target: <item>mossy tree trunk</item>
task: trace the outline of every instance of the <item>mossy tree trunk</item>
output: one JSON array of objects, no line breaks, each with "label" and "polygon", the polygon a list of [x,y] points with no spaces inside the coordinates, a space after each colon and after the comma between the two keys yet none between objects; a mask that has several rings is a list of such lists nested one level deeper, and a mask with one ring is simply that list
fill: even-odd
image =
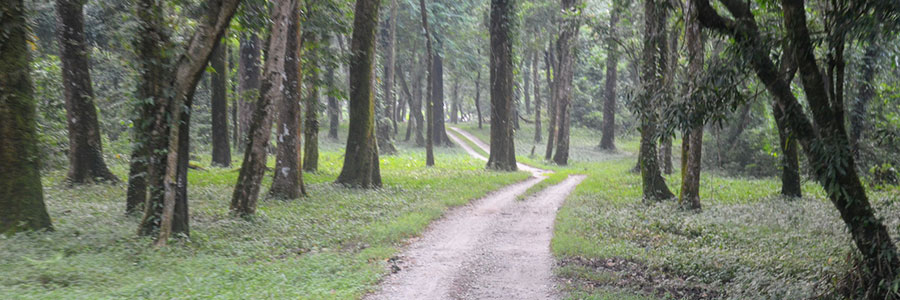
[{"label": "mossy tree trunk", "polygon": [[[301,145],[301,124],[300,115],[301,87],[303,83],[303,72],[300,67],[302,63],[300,54],[301,42],[299,23],[298,5],[299,1],[295,0],[293,4],[295,7],[291,9],[285,39],[285,49],[283,61],[283,92],[269,104],[277,107],[277,119],[276,128],[277,136],[276,163],[271,187],[269,191],[269,196],[280,199],[296,199],[306,194],[302,176]],[[259,133],[267,136],[272,126],[265,126]],[[304,34],[303,45],[307,42],[313,42],[314,38],[307,38],[307,34]],[[265,153],[261,153],[262,161],[266,162]],[[258,137],[253,135],[252,140],[256,141]],[[268,145],[268,138],[266,143],[262,145]],[[250,150],[254,150],[253,145]]]},{"label": "mossy tree trunk", "polygon": [[342,170],[336,182],[350,187],[369,188],[380,187],[382,183],[380,172],[378,149],[375,133],[374,69],[376,38],[380,0],[358,0],[356,4],[353,31],[351,43],[350,74],[350,122],[344,162]]},{"label": "mossy tree trunk", "polygon": [[487,165],[488,169],[507,171],[513,171],[517,170],[514,141],[514,130],[512,122],[515,116],[513,107],[514,103],[513,94],[514,79],[513,70],[513,45],[512,34],[515,29],[515,9],[514,2],[510,0],[492,0],[490,15],[490,45],[491,119],[490,153]]},{"label": "mossy tree trunk", "polygon": [[309,42],[314,44],[313,49],[308,50],[309,56],[307,63],[304,67],[307,79],[308,93],[303,102],[306,104],[304,108],[305,112],[303,120],[303,131],[305,143],[303,145],[303,171],[310,172],[316,172],[318,169],[319,151],[318,146],[319,121],[318,117],[319,101],[319,84],[320,80],[319,67],[318,63],[319,59],[318,52],[323,50],[319,47],[324,40],[315,37],[315,34],[310,34],[310,38]]},{"label": "mossy tree trunk", "polygon": [[210,74],[212,83],[211,108],[212,126],[212,164],[216,166],[227,167],[231,166],[231,151],[229,143],[228,126],[227,89],[228,67],[226,63],[227,45],[219,41],[216,46],[210,61],[210,66],[214,69],[214,73]]},{"label": "mossy tree trunk", "polygon": [[28,28],[26,16],[26,8],[22,0],[0,1],[0,9],[3,13],[0,23],[5,35],[0,36],[0,209],[0,234],[9,234],[22,231],[35,230],[52,230],[51,221],[44,202],[38,155],[38,143],[36,127],[36,105],[30,73],[31,60],[28,50]]},{"label": "mossy tree trunk", "polygon": [[[685,130],[682,143],[682,164],[681,168],[682,182],[679,200],[682,207],[697,210],[701,209],[701,205],[699,192],[702,157],[703,119],[694,111],[692,119],[690,123],[691,127]],[[699,85],[699,79],[703,71],[704,45],[699,21],[697,17],[697,5],[695,0],[688,0],[685,10],[685,43],[688,49],[688,75],[690,79],[687,84],[687,102],[695,108],[700,107],[705,99],[699,98],[699,93],[694,93]]]},{"label": "mossy tree trunk", "polygon": [[238,84],[236,104],[238,108],[238,121],[239,127],[235,129],[238,133],[237,149],[244,152],[250,133],[250,125],[255,105],[255,101],[259,96],[259,91],[261,84],[261,49],[262,43],[256,33],[243,33],[240,39],[238,79]]},{"label": "mossy tree trunk", "polygon": [[57,22],[57,35],[60,51],[60,58],[62,65],[62,77],[65,90],[65,97],[69,143],[69,169],[66,181],[71,184],[83,184],[95,182],[119,182],[118,178],[110,172],[103,158],[101,140],[96,107],[94,103],[94,95],[91,81],[89,57],[90,53],[84,34],[83,3],[73,0],[56,0]]},{"label": "mossy tree trunk", "polygon": [[640,117],[641,131],[639,162],[642,179],[643,195],[644,199],[654,201],[673,198],[674,194],[669,190],[661,173],[658,161],[657,144],[659,137],[657,133],[658,107],[665,95],[661,92],[664,87],[664,77],[667,72],[667,41],[665,31],[665,25],[667,18],[667,12],[664,4],[658,0],[644,0],[645,22],[644,42],[642,55],[641,86],[641,92],[638,96],[637,111]]}]

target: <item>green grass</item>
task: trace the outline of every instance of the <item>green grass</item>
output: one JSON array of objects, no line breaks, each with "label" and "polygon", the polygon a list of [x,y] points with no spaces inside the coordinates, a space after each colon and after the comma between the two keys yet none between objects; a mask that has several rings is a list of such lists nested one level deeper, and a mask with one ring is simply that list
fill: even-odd
[{"label": "green grass", "polygon": [[522,200],[532,196],[543,190],[548,187],[555,185],[567,179],[570,175],[568,171],[561,171],[547,174],[547,178],[530,187],[523,193],[516,197],[518,200]]},{"label": "green grass", "polygon": [[[569,299],[646,299],[691,297],[703,293],[719,298],[742,299],[798,299],[832,295],[836,282],[849,270],[848,254],[855,251],[849,235],[832,204],[826,200],[823,190],[814,182],[803,182],[804,199],[790,200],[779,197],[780,182],[776,177],[764,178],[731,177],[719,171],[703,170],[701,182],[702,211],[698,213],[681,210],[674,201],[647,204],[641,201],[641,183],[639,174],[632,172],[639,143],[636,137],[620,137],[617,141],[618,151],[612,154],[595,149],[600,133],[583,128],[573,128],[570,147],[572,153],[569,166],[557,166],[543,160],[545,144],[533,142],[533,127],[524,123],[516,135],[517,160],[563,174],[586,174],[586,178],[566,201],[558,213],[551,248],[560,263],[556,273],[565,280]],[[870,189],[870,197],[894,237],[900,236],[900,195],[895,187],[877,191]],[[460,126],[483,140],[489,136],[489,127],[480,130],[468,123]],[[675,175],[665,176],[669,187],[677,195],[681,186],[677,169]],[[615,262],[629,262],[630,268],[609,267],[604,265],[609,259]],[[536,149],[534,157],[530,154],[532,146]],[[679,147],[674,147],[677,162]]]},{"label": "green grass", "polygon": [[[357,298],[373,288],[386,271],[385,260],[396,254],[405,239],[417,235],[433,220],[441,216],[448,208],[464,204],[502,186],[525,179],[530,175],[524,172],[506,173],[485,171],[482,161],[471,158],[458,148],[436,148],[437,167],[424,168],[424,149],[398,143],[400,154],[380,158],[385,187],[377,190],[348,189],[333,185],[343,160],[342,141],[329,141],[323,134],[319,173],[304,175],[310,197],[291,201],[261,200],[257,217],[250,221],[232,218],[227,212],[241,157],[235,156],[233,169],[210,168],[205,171],[192,170],[189,175],[189,194],[191,213],[191,236],[162,249],[152,249],[150,239],[136,237],[138,218],[124,216],[125,184],[66,188],[62,185],[63,171],[45,173],[45,197],[56,231],[0,237],[0,273],[9,275],[0,277],[0,299],[119,298],[161,299],[166,298],[193,299],[221,298],[236,299],[338,299]],[[112,169],[122,178],[127,173],[127,161],[111,157]],[[200,155],[198,165],[208,165],[208,156]],[[266,177],[262,194],[271,180]]]}]

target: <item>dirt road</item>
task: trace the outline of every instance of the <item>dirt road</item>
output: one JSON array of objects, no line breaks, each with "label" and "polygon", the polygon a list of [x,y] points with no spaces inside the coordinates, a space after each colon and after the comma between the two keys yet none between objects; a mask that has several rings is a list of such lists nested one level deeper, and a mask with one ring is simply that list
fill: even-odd
[{"label": "dirt road", "polygon": [[[522,201],[515,200],[530,187],[544,179],[546,171],[520,164],[519,168],[534,174],[528,180],[505,187],[467,205],[450,211],[442,218],[432,223],[423,236],[413,241],[393,262],[400,270],[385,278],[377,292],[367,295],[366,299],[553,299],[559,296],[552,271],[554,261],[549,248],[556,212],[569,193],[583,180],[584,176],[571,176],[566,180]],[[483,156],[460,140],[456,133],[469,139],[485,151],[489,151],[487,145],[468,133],[451,126],[450,138],[473,156],[485,160]]]}]

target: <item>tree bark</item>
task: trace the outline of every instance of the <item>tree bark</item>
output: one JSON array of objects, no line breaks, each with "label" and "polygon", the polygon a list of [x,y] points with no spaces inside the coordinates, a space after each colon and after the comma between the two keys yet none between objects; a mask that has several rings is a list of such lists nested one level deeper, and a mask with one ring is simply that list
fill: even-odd
[{"label": "tree bark", "polygon": [[531,81],[529,77],[531,75],[530,68],[536,68],[536,66],[531,66],[531,60],[526,59],[529,55],[526,54],[523,58],[523,69],[522,73],[524,83],[524,87],[523,91],[526,111],[526,115],[531,115],[532,113],[531,101],[531,97],[529,93],[531,92]]},{"label": "tree bark", "polygon": [[248,143],[250,132],[250,126],[255,105],[255,99],[259,98],[259,91],[261,84],[261,51],[260,47],[262,43],[256,33],[243,33],[240,40],[239,74],[236,106],[238,106],[238,120],[239,128],[237,128],[239,139],[237,147],[240,151],[244,151]]},{"label": "tree bark", "polygon": [[376,37],[380,0],[357,0],[355,10],[354,25],[351,43],[350,76],[350,125],[343,168],[336,182],[351,187],[367,188],[380,187],[382,183],[379,165],[378,149],[375,134],[374,72]]},{"label": "tree bark", "polygon": [[82,184],[91,183],[96,181],[116,183],[120,180],[110,172],[102,156],[102,145],[90,74],[89,49],[84,35],[83,5],[80,1],[68,0],[56,0],[57,22],[57,35],[60,51],[60,58],[62,65],[62,77],[65,90],[65,97],[69,143],[69,168],[67,179],[68,184]]},{"label": "tree bark", "polygon": [[[301,159],[301,134],[302,126],[300,118],[301,109],[300,105],[302,85],[304,81],[303,71],[300,67],[302,63],[300,49],[305,42],[314,42],[315,37],[308,37],[305,33],[301,41],[299,22],[299,1],[295,0],[289,14],[289,21],[284,43],[285,50],[276,54],[283,53],[283,79],[279,78],[274,80],[283,81],[281,94],[277,98],[272,100],[270,105],[276,105],[278,113],[276,127],[277,137],[276,162],[271,186],[268,193],[269,197],[286,200],[298,198],[306,194],[302,176],[302,168],[305,164]],[[266,125],[259,133],[268,136],[271,130],[271,125]],[[265,170],[266,153],[257,153],[258,157],[261,157],[262,166]],[[256,141],[260,136],[252,136],[252,140]],[[265,139],[264,145],[268,145],[268,139]],[[307,68],[308,71],[315,68]],[[307,145],[311,142],[307,139]]]},{"label": "tree bark", "polygon": [[[417,94],[415,96],[410,90],[406,78],[406,76],[402,70],[402,64],[398,64],[397,72],[399,75],[400,82],[410,107],[410,120],[408,124],[405,138],[405,142],[410,140],[412,131],[416,128],[421,127],[423,117],[421,111],[421,103],[419,98],[420,88],[417,83],[416,90]],[[421,130],[415,129],[417,133],[417,137],[416,142],[418,146],[424,146],[424,138],[422,138]]]},{"label": "tree bark", "polygon": [[557,117],[557,125],[556,152],[553,158],[554,162],[558,165],[567,165],[569,153],[570,118],[569,107],[574,92],[573,86],[575,55],[575,43],[576,45],[579,29],[579,22],[577,19],[577,12],[580,8],[577,5],[577,0],[562,0],[562,9],[565,13],[574,15],[564,17],[564,20],[561,26],[558,44],[559,67],[557,71],[558,76],[555,80],[556,87],[557,101],[556,113]]},{"label": "tree bark", "polygon": [[[340,122],[341,107],[337,99],[330,91],[327,96],[328,109],[329,129],[329,138],[337,140],[338,138],[338,130]],[[334,88],[334,83],[335,72],[334,68],[329,65],[326,71],[326,84],[330,90]]]},{"label": "tree bark", "polygon": [[[702,161],[703,120],[695,111],[689,128],[685,130],[682,143],[682,182],[679,200],[682,207],[697,210],[701,209],[701,205],[699,192]],[[685,43],[688,49],[688,75],[690,79],[688,83],[688,103],[695,108],[700,107],[703,101],[697,92],[700,75],[703,71],[704,43],[698,18],[698,8],[696,0],[688,0],[685,9]]]},{"label": "tree bark", "polygon": [[425,0],[419,0],[422,20],[422,24],[426,42],[426,54],[425,52],[426,61],[425,68],[428,73],[426,83],[426,93],[424,98],[426,102],[425,128],[426,136],[426,166],[434,166],[434,160],[433,147],[435,143],[433,133],[434,105],[433,100],[434,78],[434,52],[432,44],[432,39],[428,23],[428,17],[427,8],[425,4]]},{"label": "tree bark", "polygon": [[610,32],[606,40],[607,45],[606,78],[604,96],[602,134],[600,145],[600,149],[608,151],[615,151],[615,129],[616,125],[615,118],[617,102],[616,96],[617,72],[619,56],[615,32],[621,13],[624,9],[622,0],[613,0],[613,6],[610,12],[609,28]]},{"label": "tree bark", "polygon": [[490,35],[491,50],[490,57],[491,107],[491,127],[490,150],[487,168],[496,170],[509,171],[517,171],[514,142],[514,131],[511,119],[515,117],[513,105],[513,87],[514,83],[513,66],[513,45],[512,34],[515,29],[514,17],[515,13],[514,2],[510,0],[491,0]]},{"label": "tree bark", "polygon": [[226,62],[227,45],[219,41],[216,45],[209,65],[215,70],[211,75],[212,83],[211,108],[212,120],[212,165],[223,167],[229,167],[231,164],[231,157],[228,130],[227,87],[228,69]]},{"label": "tree bark", "polygon": [[459,120],[459,79],[457,76],[454,80],[452,95],[451,117],[451,122],[454,124],[458,124]]},{"label": "tree bark", "polygon": [[783,17],[790,48],[799,68],[801,80],[815,125],[809,119],[786,81],[779,76],[768,54],[768,49],[762,48],[760,33],[747,4],[739,1],[723,0],[724,5],[737,20],[723,18],[705,1],[700,2],[700,18],[702,25],[734,37],[759,78],[776,100],[776,104],[784,113],[784,119],[792,133],[803,147],[815,175],[848,228],[856,246],[864,258],[866,280],[874,289],[871,293],[872,298],[882,298],[891,291],[889,284],[895,277],[900,266],[896,248],[882,220],[876,216],[857,173],[845,128],[843,116],[840,112],[843,104],[830,99],[826,85],[817,65],[807,24],[804,3],[798,0],[782,0]]},{"label": "tree bark", "polygon": [[0,208],[0,234],[11,234],[22,231],[39,230],[52,230],[52,224],[44,202],[38,155],[38,145],[36,117],[36,104],[30,72],[30,55],[27,47],[28,39],[28,29],[25,6],[22,0],[13,0],[0,2],[0,9],[3,13],[0,24],[4,32],[0,37]]},{"label": "tree bark", "polygon": [[[318,144],[319,123],[318,118],[319,96],[320,94],[318,84],[319,80],[318,51],[321,51],[316,45],[314,49],[309,50],[309,58],[304,69],[307,74],[307,79],[308,93],[305,101],[305,114],[303,120],[303,129],[304,137],[302,170],[308,172],[316,172],[318,168],[319,153]],[[310,42],[317,43],[322,42],[314,36],[316,34],[310,33]]]},{"label": "tree bark", "polygon": [[557,68],[558,66],[557,61],[553,54],[553,48],[551,42],[548,46],[548,51],[545,52],[545,60],[546,78],[548,83],[549,91],[548,111],[549,115],[548,132],[548,139],[545,154],[545,160],[549,161],[552,159],[553,151],[557,135],[557,96],[554,72],[558,71]]},{"label": "tree bark", "polygon": [[483,117],[481,109],[480,100],[480,95],[481,87],[480,89],[481,77],[481,73],[478,69],[475,82],[475,105],[477,114],[478,122],[478,128],[481,129],[483,128]]},{"label": "tree bark", "polygon": [[[272,9],[272,23],[266,49],[266,58],[264,63],[263,78],[259,97],[256,101],[256,106],[251,123],[249,140],[232,198],[230,209],[233,214],[242,217],[249,217],[255,214],[262,179],[266,170],[267,152],[273,119],[273,111],[272,106],[283,102],[285,84],[299,84],[295,82],[285,82],[285,73],[288,66],[287,56],[289,52],[296,49],[287,50],[288,40],[296,37],[298,28],[296,24],[297,0],[282,0],[275,3]],[[299,146],[295,140],[291,144],[283,143],[285,147],[292,147],[294,155],[282,155],[283,158],[296,162]],[[299,162],[285,166],[276,166],[276,172],[278,167],[287,167],[286,172],[299,173]],[[290,109],[294,115],[294,119],[286,122],[297,122],[297,116],[298,110]],[[296,129],[297,125],[293,125],[294,129],[293,136],[297,135]],[[292,61],[291,66],[300,62]],[[276,189],[275,179],[272,187]]]},{"label": "tree bark", "polygon": [[381,155],[394,155],[397,151],[393,141],[396,124],[393,114],[393,110],[395,99],[394,91],[395,67],[395,54],[396,27],[395,23],[396,15],[396,0],[392,0],[388,18],[383,23],[381,30],[381,42],[384,48],[383,57],[382,93],[383,97],[376,104],[376,128],[378,148]]},{"label": "tree bark", "polygon": [[664,96],[661,91],[664,87],[664,77],[667,72],[667,41],[665,33],[665,22],[667,15],[665,4],[657,0],[644,0],[645,21],[644,46],[643,45],[641,80],[642,89],[638,97],[639,105],[638,111],[641,121],[641,132],[639,162],[642,176],[643,197],[647,200],[655,201],[673,198],[674,194],[669,190],[660,171],[656,142],[659,137],[657,133],[658,105]]},{"label": "tree bark", "polygon": [[532,74],[531,78],[533,82],[534,91],[535,111],[535,131],[534,142],[539,144],[542,140],[542,131],[541,108],[542,103],[540,93],[540,82],[538,74],[539,65],[538,52],[536,51],[532,53]]},{"label": "tree bark", "polygon": [[434,70],[432,92],[433,133],[434,145],[439,146],[451,146],[452,144],[447,135],[445,126],[444,99],[444,76],[443,59],[440,54],[435,53],[433,61]]}]

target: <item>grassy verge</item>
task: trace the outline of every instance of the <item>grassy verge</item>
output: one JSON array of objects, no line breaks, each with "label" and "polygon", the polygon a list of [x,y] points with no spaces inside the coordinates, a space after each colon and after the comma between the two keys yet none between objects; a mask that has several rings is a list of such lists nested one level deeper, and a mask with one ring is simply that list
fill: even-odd
[{"label": "grassy verge", "polygon": [[538,193],[546,188],[557,184],[567,179],[570,175],[568,171],[561,171],[547,174],[547,178],[528,188],[524,193],[517,196],[517,199],[520,200],[526,199]]},{"label": "grassy verge", "polygon": [[[114,298],[249,299],[338,299],[357,298],[372,288],[385,273],[385,260],[394,255],[405,239],[417,235],[432,221],[451,207],[461,205],[503,186],[527,178],[527,173],[485,172],[482,161],[473,159],[457,148],[436,148],[437,167],[424,168],[424,150],[399,143],[399,155],[381,157],[381,168],[386,187],[372,191],[341,188],[330,184],[336,177],[343,159],[342,143],[323,138],[319,173],[304,175],[311,197],[292,201],[261,200],[258,217],[250,223],[228,216],[228,206],[238,167],[226,169],[213,168],[189,173],[192,235],[164,249],[151,249],[149,239],[134,236],[139,218],[123,216],[125,186],[91,186],[69,189],[60,184],[65,172],[51,172],[44,177],[46,199],[56,232],[0,237],[0,273],[11,275],[0,277],[0,299]],[[127,173],[125,161],[113,159],[109,162],[120,177]],[[199,163],[204,166],[209,157],[201,157]]]}]

